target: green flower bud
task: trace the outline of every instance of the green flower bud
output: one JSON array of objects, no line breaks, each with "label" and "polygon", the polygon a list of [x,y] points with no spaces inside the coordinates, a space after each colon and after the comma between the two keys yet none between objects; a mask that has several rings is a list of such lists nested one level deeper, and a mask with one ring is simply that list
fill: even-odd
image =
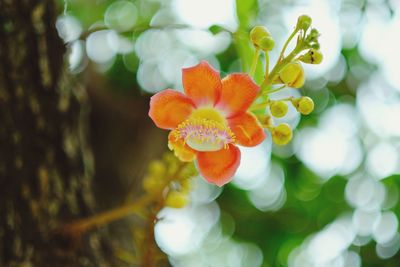
[{"label": "green flower bud", "polygon": [[280,71],[279,76],[280,80],[286,85],[290,87],[297,88],[299,88],[303,86],[305,81],[305,76],[304,71],[302,65],[298,62],[290,62]]},{"label": "green flower bud", "polygon": [[186,193],[175,191],[171,191],[167,196],[166,200],[165,201],[165,206],[175,208],[182,208],[188,204],[188,196]]},{"label": "green flower bud", "polygon": [[162,161],[158,160],[153,160],[155,161],[150,162],[149,167],[149,173],[154,176],[163,176],[166,172],[166,167],[164,163]]},{"label": "green flower bud", "polygon": [[299,16],[296,27],[297,29],[301,29],[305,31],[307,31],[310,26],[311,26],[312,20],[309,16],[305,15],[300,15],[302,16]]},{"label": "green flower bud", "polygon": [[271,51],[274,47],[275,43],[271,36],[269,36],[261,38],[259,42],[258,43],[258,47],[264,51]]},{"label": "green flower bud", "polygon": [[318,38],[320,35],[320,34],[317,29],[313,28],[310,32],[306,38],[306,41],[309,43],[318,43]]},{"label": "green flower bud", "polygon": [[291,127],[287,124],[285,123],[283,123],[273,128],[272,133],[272,139],[275,144],[280,145],[285,145],[291,141],[293,134]]},{"label": "green flower bud", "polygon": [[[273,41],[273,40],[269,32],[266,27],[262,26],[255,26],[250,32],[250,38],[252,42],[255,47],[260,48],[264,50],[261,46],[261,42],[263,45],[263,46],[270,47],[271,45],[271,40]],[[272,39],[270,40],[263,40],[263,41],[261,40],[265,38],[270,38]],[[274,43],[273,42],[272,47],[273,47]]]},{"label": "green flower bud", "polygon": [[142,185],[145,191],[151,195],[157,195],[161,193],[163,185],[162,181],[157,177],[153,176],[150,175],[145,177],[142,182]]},{"label": "green flower bud", "polygon": [[305,54],[301,56],[300,56],[299,60],[305,63],[312,64],[320,64],[322,61],[323,57],[322,53],[318,50],[312,48]]},{"label": "green flower bud", "polygon": [[296,101],[295,106],[296,108],[301,114],[306,115],[310,114],[314,109],[314,104],[313,100],[309,97],[302,97]]},{"label": "green flower bud", "polygon": [[275,117],[279,118],[285,116],[288,110],[288,105],[283,101],[273,101],[270,105],[270,110],[272,115]]}]

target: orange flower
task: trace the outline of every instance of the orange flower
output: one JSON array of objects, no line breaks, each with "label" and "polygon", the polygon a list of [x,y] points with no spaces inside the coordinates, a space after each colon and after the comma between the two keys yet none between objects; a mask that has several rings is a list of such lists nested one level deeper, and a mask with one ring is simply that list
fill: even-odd
[{"label": "orange flower", "polygon": [[229,182],[239,166],[240,160],[240,151],[235,144],[249,147],[259,145],[265,138],[265,133],[255,116],[247,110],[257,96],[259,88],[248,75],[239,73],[229,75],[221,80],[219,73],[212,68],[207,62],[203,61],[199,64],[190,68],[183,69],[183,83],[185,94],[169,89],[159,92],[151,98],[149,116],[159,128],[172,130],[169,135],[169,147],[181,161],[192,161],[197,158],[198,168],[203,177],[209,182],[221,186]]}]

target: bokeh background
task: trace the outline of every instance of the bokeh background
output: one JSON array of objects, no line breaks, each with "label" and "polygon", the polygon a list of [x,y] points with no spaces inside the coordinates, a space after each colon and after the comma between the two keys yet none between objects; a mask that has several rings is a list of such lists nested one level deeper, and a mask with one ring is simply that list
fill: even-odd
[{"label": "bokeh background", "polygon": [[[57,22],[57,29],[68,47],[67,59],[70,69],[88,88],[92,104],[91,139],[96,165],[96,194],[102,208],[106,209],[136,198],[141,192],[141,182],[149,161],[160,157],[167,149],[166,132],[157,129],[147,116],[149,96],[166,88],[182,90],[181,69],[195,64],[204,59],[220,70],[222,76],[235,71],[246,71],[252,56],[252,47],[242,33],[250,30],[253,25],[264,25],[269,29],[276,42],[275,48],[269,56],[274,63],[281,47],[295,25],[299,15],[306,14],[313,18],[313,26],[321,32],[320,42],[325,61],[320,65],[306,66],[307,83],[301,90],[284,89],[271,98],[306,95],[312,97],[316,105],[312,115],[300,117],[293,107],[282,120],[295,128],[293,141],[284,147],[274,146],[269,138],[255,149],[242,148],[242,163],[233,181],[222,189],[208,184],[198,176],[190,205],[182,209],[165,208],[159,216],[163,219],[156,224],[155,231],[157,244],[168,256],[172,266],[227,266],[354,267],[399,266],[400,254],[399,214],[400,154],[400,1],[392,0],[140,0],[133,1],[89,0],[66,0],[59,3],[64,9]],[[135,219],[113,224],[115,246],[128,253],[135,249],[126,236],[135,228]],[[132,266],[126,253],[121,258],[121,265]]]}]

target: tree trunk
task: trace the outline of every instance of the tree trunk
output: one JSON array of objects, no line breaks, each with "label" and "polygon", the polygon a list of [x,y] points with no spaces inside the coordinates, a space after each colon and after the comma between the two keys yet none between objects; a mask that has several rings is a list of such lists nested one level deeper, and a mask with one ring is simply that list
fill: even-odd
[{"label": "tree trunk", "polygon": [[0,186],[0,266],[111,266],[110,255],[105,231],[88,233],[79,243],[73,243],[58,232],[63,222],[87,216],[92,213],[94,206],[92,190],[93,164],[91,151],[87,144],[87,117],[88,109],[85,90],[70,76],[63,60],[65,48],[55,29],[55,21],[57,14],[55,3],[50,0],[0,0]]}]

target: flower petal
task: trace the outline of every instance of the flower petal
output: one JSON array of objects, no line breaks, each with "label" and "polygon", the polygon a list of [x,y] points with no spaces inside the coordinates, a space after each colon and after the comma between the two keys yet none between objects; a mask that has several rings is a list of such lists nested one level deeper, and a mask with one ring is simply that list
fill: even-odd
[{"label": "flower petal", "polygon": [[196,151],[191,148],[185,144],[184,140],[177,137],[177,134],[175,130],[169,133],[168,140],[168,147],[172,150],[174,151],[175,156],[179,158],[181,161],[185,162],[189,162],[193,161],[196,157]]},{"label": "flower petal", "polygon": [[244,146],[249,147],[255,146],[259,144],[265,139],[266,135],[261,125],[257,119],[252,113],[246,112],[232,118],[228,119],[228,123],[230,127],[236,138],[236,142],[240,145]]},{"label": "flower petal", "polygon": [[240,163],[240,151],[235,145],[229,144],[227,149],[222,149],[218,151],[208,152],[198,152],[197,157],[199,170],[201,174],[208,182],[221,186],[225,184],[231,180],[237,169]]},{"label": "flower petal", "polygon": [[221,95],[218,102],[216,106],[218,108],[225,113],[226,117],[232,117],[247,110],[257,96],[257,94],[260,89],[252,80],[247,74],[236,73],[226,76],[222,81],[222,88]]},{"label": "flower petal", "polygon": [[193,102],[187,97],[181,93],[171,89],[167,89],[158,93],[151,97],[150,104],[149,116],[159,128],[167,129],[171,129],[175,128],[189,116],[192,112],[194,108]]},{"label": "flower petal", "polygon": [[221,81],[219,73],[210,66],[206,61],[202,61],[197,65],[193,67],[183,69],[182,71],[183,85],[185,93],[188,96],[194,101],[197,106],[207,105],[214,106],[218,99],[221,89]]}]

